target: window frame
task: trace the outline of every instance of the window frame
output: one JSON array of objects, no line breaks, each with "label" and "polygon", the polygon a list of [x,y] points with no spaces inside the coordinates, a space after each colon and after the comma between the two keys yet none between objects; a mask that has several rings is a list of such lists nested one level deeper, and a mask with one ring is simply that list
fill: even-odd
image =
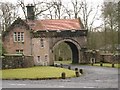
[{"label": "window frame", "polygon": [[16,54],[24,54],[23,49],[17,49],[16,52]]},{"label": "window frame", "polygon": [[14,42],[17,42],[17,32],[14,32],[13,39],[14,37]]},{"label": "window frame", "polygon": [[24,42],[24,32],[14,32],[13,34],[14,42]]}]

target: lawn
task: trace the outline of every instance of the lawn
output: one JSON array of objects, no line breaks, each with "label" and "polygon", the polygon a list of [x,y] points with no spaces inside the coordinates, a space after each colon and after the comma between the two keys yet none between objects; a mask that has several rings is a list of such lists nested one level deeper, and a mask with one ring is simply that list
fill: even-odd
[{"label": "lawn", "polygon": [[55,61],[55,63],[64,64],[71,64],[73,62],[69,60],[67,61]]},{"label": "lawn", "polygon": [[[55,63],[64,64],[71,64],[73,62],[71,61],[55,61]],[[112,67],[112,64],[108,63],[103,63],[103,67]],[[115,64],[115,68],[120,68],[120,64]],[[100,63],[96,63],[92,66],[100,66]],[[92,65],[90,64],[78,64],[81,65]]]},{"label": "lawn", "polygon": [[37,67],[26,68],[14,69],[10,69],[2,70],[2,78],[5,79],[15,79],[16,78],[21,79],[19,78],[23,79],[26,78],[30,79],[39,78],[57,78],[61,77],[61,73],[64,72],[66,73],[66,77],[74,77],[75,76],[75,72],[72,70],[65,69],[63,68],[59,68],[47,66],[39,66]]},{"label": "lawn", "polygon": [[[112,67],[112,64],[108,63],[103,63],[103,67]],[[120,64],[115,64],[115,68],[120,68]],[[95,63],[94,66],[100,66],[100,63]]]}]

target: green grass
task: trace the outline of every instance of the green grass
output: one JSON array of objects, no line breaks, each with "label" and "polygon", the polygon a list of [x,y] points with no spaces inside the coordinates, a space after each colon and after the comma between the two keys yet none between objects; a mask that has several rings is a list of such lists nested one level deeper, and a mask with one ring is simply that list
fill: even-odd
[{"label": "green grass", "polygon": [[20,79],[21,77],[21,79],[26,78],[30,79],[37,78],[57,78],[61,77],[61,73],[64,72],[66,73],[66,77],[74,77],[75,76],[75,72],[72,70],[65,69],[63,68],[59,68],[47,66],[40,66],[38,67],[26,68],[14,69],[10,69],[2,70],[2,78],[5,79],[12,79],[16,78]]},{"label": "green grass", "polygon": [[64,64],[71,64],[73,62],[69,60],[67,61],[55,61],[55,63]]},{"label": "green grass", "polygon": [[[103,63],[103,67],[112,67],[112,64],[108,63]],[[120,68],[120,64],[115,64],[115,68]],[[96,64],[93,65],[95,66],[100,66],[100,63],[96,63]]]}]

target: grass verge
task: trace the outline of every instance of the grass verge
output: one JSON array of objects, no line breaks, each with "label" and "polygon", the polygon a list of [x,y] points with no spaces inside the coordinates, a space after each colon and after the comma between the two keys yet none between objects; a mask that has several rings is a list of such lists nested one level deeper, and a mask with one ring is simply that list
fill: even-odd
[{"label": "grass verge", "polygon": [[59,68],[47,66],[41,66],[37,67],[25,68],[14,69],[10,69],[2,70],[2,79],[40,79],[44,78],[42,79],[49,78],[60,78],[61,77],[61,73],[64,72],[66,73],[66,77],[74,77],[75,76],[75,72],[72,70],[65,69],[63,68]]},{"label": "grass verge", "polygon": [[64,64],[71,64],[73,62],[69,60],[70,61],[55,61],[55,63]]},{"label": "grass verge", "polygon": [[[103,63],[103,67],[112,67],[112,64],[108,63]],[[120,68],[120,64],[114,64],[115,68]],[[100,63],[96,63],[94,64],[92,65],[94,66],[100,66]]]}]

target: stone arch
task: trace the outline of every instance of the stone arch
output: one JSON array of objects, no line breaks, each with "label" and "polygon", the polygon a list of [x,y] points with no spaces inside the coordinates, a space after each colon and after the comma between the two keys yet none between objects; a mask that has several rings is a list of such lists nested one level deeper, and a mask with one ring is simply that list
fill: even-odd
[{"label": "stone arch", "polygon": [[[53,46],[52,51],[54,51],[54,48],[61,43],[64,42],[70,46],[72,53],[72,63],[79,63],[80,61],[80,50],[81,48],[78,42],[72,39],[60,39],[62,40],[58,40]],[[54,59],[54,54],[53,57]]]}]

